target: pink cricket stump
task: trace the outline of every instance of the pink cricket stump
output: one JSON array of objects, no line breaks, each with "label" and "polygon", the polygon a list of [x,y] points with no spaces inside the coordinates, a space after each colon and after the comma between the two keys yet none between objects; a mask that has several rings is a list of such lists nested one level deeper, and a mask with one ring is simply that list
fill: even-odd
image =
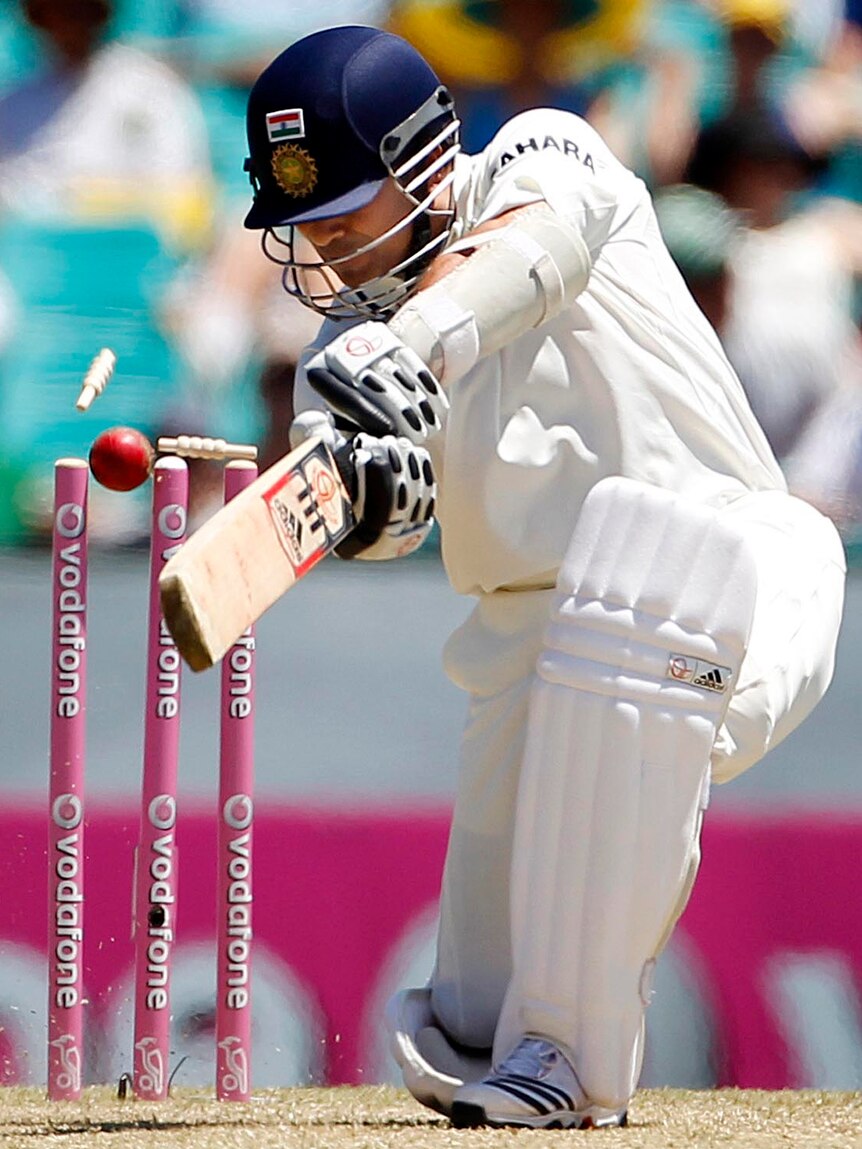
[{"label": "pink cricket stump", "polygon": [[177,778],[179,750],[181,659],[161,614],[158,580],[162,567],[185,539],[187,519],[188,471],[186,463],[178,457],[159,458],[154,466],[144,752],[140,836],[136,853],[133,928],[135,943],[135,1015],[133,1065],[133,1087],[137,1098],[162,1101],[168,1094],[170,1046],[170,971],[176,921],[178,856],[175,840]]},{"label": "pink cricket stump", "polygon": [[87,584],[87,511],[88,467],[85,459],[59,459],[55,465],[55,493],[53,527],[52,637],[49,811],[49,935],[48,1095],[51,1100],[77,1100],[81,1095],[83,1052],[84,781],[85,767]]},{"label": "pink cricket stump", "polygon": [[[252,854],[254,759],[254,632],[251,626],[224,656],[221,672],[221,715],[218,836],[217,1015],[216,1091],[219,1101],[246,1101],[250,1098],[251,1030]],[[255,464],[236,460],[225,467],[225,502],[234,497],[258,476]]]}]

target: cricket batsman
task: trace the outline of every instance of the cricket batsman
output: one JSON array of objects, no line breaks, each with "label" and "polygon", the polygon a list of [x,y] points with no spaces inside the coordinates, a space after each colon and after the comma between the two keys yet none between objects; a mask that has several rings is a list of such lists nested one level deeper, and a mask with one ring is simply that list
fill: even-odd
[{"label": "cricket batsman", "polygon": [[809,714],[830,683],[843,602],[845,555],[832,523],[791,495],[717,337],[692,299],[660,236],[649,193],[582,118],[543,107],[513,117],[480,155],[463,155],[453,98],[408,42],[375,28],[332,27],[294,43],[263,71],[250,93],[247,121],[254,200],[246,221],[282,267],[285,290],[326,317],[298,382],[295,442],[310,434],[353,440],[351,490],[360,522],[345,551],[358,559],[388,559],[415,548],[438,518],[447,577],[477,605],[444,648],[447,673],[471,697],[441,899],[436,961],[428,985],[398,994],[387,1010],[392,1047],[411,1093],[459,1126],[585,1127],[622,1124],[638,1081],[655,963],[692,891],[710,788],[751,767]]}]

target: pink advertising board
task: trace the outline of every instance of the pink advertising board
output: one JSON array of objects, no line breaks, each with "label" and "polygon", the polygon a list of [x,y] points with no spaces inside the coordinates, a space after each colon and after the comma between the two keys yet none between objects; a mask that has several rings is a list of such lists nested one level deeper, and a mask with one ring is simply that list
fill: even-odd
[{"label": "pink advertising board", "polygon": [[[381,1000],[403,973],[427,970],[433,938],[433,918],[447,836],[448,809],[293,809],[258,800],[255,816],[254,869],[254,996],[259,1003],[250,1080],[258,1086],[315,1079],[338,1083],[378,1079],[383,1066],[375,1024]],[[787,959],[823,954],[843,970],[857,1001],[862,1000],[862,901],[858,896],[858,859],[862,853],[862,818],[788,817],[759,820],[722,815],[711,818],[704,834],[704,862],[697,888],[679,929],[695,964],[699,991],[710,1012],[717,1050],[716,1084],[768,1088],[806,1084],[803,1052],[794,1046],[774,989],[775,973]],[[105,807],[91,800],[87,805],[84,979],[86,988],[87,1080],[103,1079],[130,1066],[134,954],[131,932],[132,863],[138,827],[137,809]],[[45,1019],[37,1005],[47,999],[46,822],[41,806],[4,803],[0,819],[7,848],[0,861],[3,896],[0,913],[0,1082],[45,1081]],[[176,954],[189,954],[188,976],[175,985],[174,1006],[193,1046],[212,1050],[214,1073],[215,989],[218,872],[216,811],[180,802],[176,833],[179,868]],[[264,1032],[292,1009],[302,1015],[279,1031]],[[301,1030],[300,1051],[287,1048]],[[174,1038],[175,1061],[183,1042]]]}]

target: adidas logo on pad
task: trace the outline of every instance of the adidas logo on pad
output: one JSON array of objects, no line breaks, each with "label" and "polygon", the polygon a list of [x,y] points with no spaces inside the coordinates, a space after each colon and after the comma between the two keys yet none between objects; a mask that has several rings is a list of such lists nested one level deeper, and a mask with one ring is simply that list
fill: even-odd
[{"label": "adidas logo on pad", "polygon": [[724,693],[732,677],[731,668],[705,662],[677,654],[670,654],[665,677],[680,682],[685,682],[698,688],[717,693]]},{"label": "adidas logo on pad", "polygon": [[692,680],[693,685],[718,692],[723,692],[727,686],[720,670],[714,667],[705,674],[696,676]]}]

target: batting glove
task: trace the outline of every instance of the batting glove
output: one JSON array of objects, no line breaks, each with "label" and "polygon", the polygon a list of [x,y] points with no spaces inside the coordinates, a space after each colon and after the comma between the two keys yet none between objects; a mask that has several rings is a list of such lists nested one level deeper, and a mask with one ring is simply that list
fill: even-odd
[{"label": "batting glove", "polygon": [[332,450],[353,504],[357,525],[348,537],[335,548],[340,558],[382,561],[407,555],[420,548],[433,527],[437,486],[429,454],[425,448],[414,444],[408,438],[391,435],[377,437],[361,432],[348,441],[336,430],[330,413],[310,410],[297,417],[290,429],[291,444],[294,448],[311,435],[320,436]]},{"label": "batting glove", "polygon": [[310,359],[307,366],[307,376],[310,384],[331,408],[373,436],[400,436],[419,446],[443,427],[449,404],[443,389],[423,361],[381,322],[369,321],[352,328],[340,335]]}]

